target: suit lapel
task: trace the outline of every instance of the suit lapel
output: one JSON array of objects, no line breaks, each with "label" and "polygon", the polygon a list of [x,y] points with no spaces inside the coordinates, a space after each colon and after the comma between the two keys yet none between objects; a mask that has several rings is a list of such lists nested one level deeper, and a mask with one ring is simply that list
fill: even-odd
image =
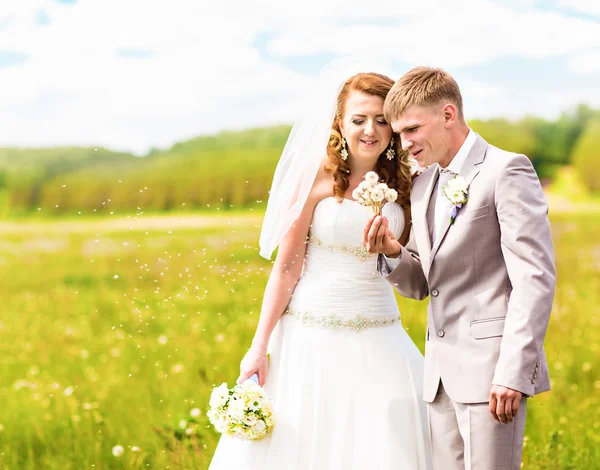
[{"label": "suit lapel", "polygon": [[[479,172],[478,165],[483,162],[488,144],[478,134],[476,140],[459,174],[459,176],[463,177],[469,187],[474,178],[476,177]],[[437,233],[434,245],[431,250],[431,255],[430,260],[432,262],[440,247],[451,225],[450,220],[450,215],[449,215],[443,219],[440,229]]]},{"label": "suit lapel", "polygon": [[427,211],[434,186],[438,175],[437,166],[433,165],[426,170],[417,178],[423,178],[425,181],[421,191],[417,192],[413,192],[413,196],[411,199],[413,222],[415,239],[423,268],[428,269],[429,265],[429,260],[431,249],[431,244],[429,234],[429,228],[427,220]]}]

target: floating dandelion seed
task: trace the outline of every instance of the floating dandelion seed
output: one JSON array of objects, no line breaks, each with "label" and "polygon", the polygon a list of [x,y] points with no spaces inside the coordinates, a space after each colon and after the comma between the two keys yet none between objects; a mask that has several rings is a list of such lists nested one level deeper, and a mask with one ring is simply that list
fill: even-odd
[{"label": "floating dandelion seed", "polygon": [[124,454],[124,450],[123,446],[119,445],[115,445],[112,450],[112,454],[116,457],[119,457],[123,455]]},{"label": "floating dandelion seed", "polygon": [[194,418],[196,418],[200,416],[201,414],[201,412],[199,408],[194,408],[190,411],[190,415]]},{"label": "floating dandelion seed", "polygon": [[120,277],[118,275],[114,275],[113,278],[113,279],[117,279]]}]

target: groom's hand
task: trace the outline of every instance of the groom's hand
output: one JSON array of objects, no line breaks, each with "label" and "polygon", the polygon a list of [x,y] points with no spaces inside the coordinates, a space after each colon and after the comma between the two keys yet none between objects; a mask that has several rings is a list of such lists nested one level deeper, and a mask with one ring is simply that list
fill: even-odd
[{"label": "groom's hand", "polygon": [[511,422],[518,412],[520,402],[522,398],[522,393],[500,385],[492,385],[490,392],[490,396],[489,409],[494,419],[505,424]]},{"label": "groom's hand", "polygon": [[390,258],[396,258],[400,255],[401,249],[401,245],[395,238],[389,227],[389,223],[387,218],[380,216],[375,216],[368,221],[365,227],[364,232],[363,244],[369,253],[380,253]]}]

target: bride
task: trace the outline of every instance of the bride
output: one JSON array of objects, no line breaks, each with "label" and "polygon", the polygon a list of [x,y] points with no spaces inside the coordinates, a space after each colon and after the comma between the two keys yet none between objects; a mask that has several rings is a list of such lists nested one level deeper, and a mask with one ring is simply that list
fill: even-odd
[{"label": "bride", "polygon": [[323,73],[313,97],[316,101],[293,127],[276,172],[261,235],[261,255],[269,258],[278,244],[279,250],[264,295],[259,322],[251,347],[241,362],[238,383],[257,373],[274,405],[275,425],[271,433],[259,441],[241,441],[223,435],[213,457],[209,470],[396,470],[429,469],[431,457],[425,405],[421,398],[423,357],[402,327],[392,287],[377,273],[376,258],[362,247],[363,229],[369,217],[367,209],[351,199],[351,193],[372,169],[399,194],[397,202],[385,204],[383,211],[395,236],[406,240],[409,230],[407,219],[412,169],[397,137],[383,117],[384,100],[394,81],[376,73],[361,73],[339,81],[331,67]]}]

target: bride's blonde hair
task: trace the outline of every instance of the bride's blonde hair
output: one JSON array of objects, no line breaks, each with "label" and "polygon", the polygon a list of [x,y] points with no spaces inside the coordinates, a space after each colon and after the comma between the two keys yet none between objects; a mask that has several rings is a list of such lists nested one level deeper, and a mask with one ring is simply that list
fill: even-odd
[{"label": "bride's blonde hair", "polygon": [[[339,123],[344,114],[347,100],[352,91],[357,91],[381,97],[383,101],[394,84],[393,80],[386,76],[375,73],[360,73],[347,80],[338,96],[336,114],[332,124],[331,134],[327,148],[328,161],[325,167],[325,171],[333,174],[334,182],[333,193],[340,203],[349,185],[348,177],[351,171],[348,162],[341,159],[342,138]],[[408,162],[408,153],[402,150],[400,139],[398,135],[393,132],[395,155],[394,159],[390,161],[386,156],[387,149],[380,155],[376,165],[375,170],[383,179],[389,187],[395,189],[398,193],[397,202],[406,208],[410,205],[410,191],[412,183],[411,174],[411,168]]]}]

